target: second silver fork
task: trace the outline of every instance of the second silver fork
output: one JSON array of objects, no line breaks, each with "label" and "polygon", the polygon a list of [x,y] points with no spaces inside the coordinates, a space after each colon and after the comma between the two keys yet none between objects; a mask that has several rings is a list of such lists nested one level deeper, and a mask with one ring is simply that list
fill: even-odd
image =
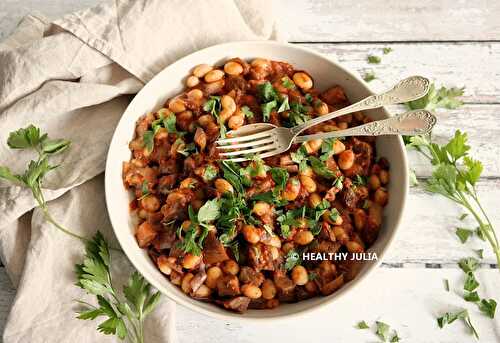
[{"label": "second silver fork", "polygon": [[[356,103],[331,113],[317,117],[297,126],[291,128],[279,127],[263,123],[261,127],[267,127],[263,132],[248,134],[250,127],[258,128],[259,124],[247,125],[233,132],[233,137],[217,140],[218,149],[227,150],[219,155],[228,158],[236,162],[248,160],[250,155],[257,154],[262,158],[270,157],[288,150],[292,144],[318,138],[325,138],[325,135],[336,136],[346,136],[347,131],[352,132],[353,128],[344,130],[305,136],[298,136],[301,132],[313,126],[349,113],[381,107],[415,100],[426,95],[429,89],[430,83],[428,79],[420,76],[412,76],[401,81],[390,90],[380,94],[370,96]],[[365,130],[377,131],[377,127],[384,124],[373,124],[381,122],[373,122],[361,126],[368,126]],[[433,115],[424,111],[420,115],[427,118]],[[394,129],[391,134],[417,134],[415,133],[395,133],[399,130]],[[415,118],[416,112],[409,116]],[[367,133],[358,133],[358,135],[367,135]],[[407,118],[410,114],[405,114]]]}]

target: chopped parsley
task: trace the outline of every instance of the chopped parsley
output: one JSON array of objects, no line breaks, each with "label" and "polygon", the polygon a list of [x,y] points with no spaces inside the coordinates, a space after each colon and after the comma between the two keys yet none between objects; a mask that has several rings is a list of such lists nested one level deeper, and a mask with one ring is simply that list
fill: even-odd
[{"label": "chopped parsley", "polygon": [[294,89],[296,88],[295,83],[288,77],[286,76],[281,79],[282,81],[282,86],[288,89]]},{"label": "chopped parsley", "polygon": [[367,71],[363,76],[364,81],[369,82],[374,81],[372,80],[376,79],[375,73],[372,71]]},{"label": "chopped parsley", "polygon": [[219,96],[210,96],[208,100],[204,103],[203,108],[204,111],[210,113],[215,117],[218,119],[219,114],[221,110],[221,97]]},{"label": "chopped parsley", "polygon": [[456,234],[462,243],[465,243],[468,239],[473,233],[473,230],[468,229],[464,228],[456,228]]},{"label": "chopped parsley", "polygon": [[436,89],[435,85],[431,84],[429,91],[425,96],[419,99],[412,101],[406,103],[407,108],[411,110],[418,109],[426,109],[432,111],[438,108],[455,109],[463,105],[463,102],[456,98],[464,95],[464,88],[458,88],[454,87],[450,88],[443,87]]},{"label": "chopped parsley", "polygon": [[438,318],[437,319],[437,323],[440,328],[443,328],[444,326],[452,323],[458,319],[462,319],[463,321],[469,329],[472,335],[473,334],[476,338],[480,338],[479,337],[476,330],[472,324],[470,317],[467,310],[463,309],[459,311],[454,313],[450,312],[445,313],[444,315]]},{"label": "chopped parsley", "polygon": [[370,55],[367,57],[368,63],[373,64],[379,64],[381,62],[381,58],[378,56],[374,55]]},{"label": "chopped parsley", "polygon": [[383,342],[385,342],[388,340],[389,336],[390,327],[389,325],[385,323],[380,321],[376,321],[376,328],[377,326],[376,333]]},{"label": "chopped parsley", "polygon": [[384,47],[383,50],[382,49],[384,55],[388,54],[394,50],[390,47]]},{"label": "chopped parsley", "polygon": [[356,327],[359,329],[367,329],[369,328],[368,324],[364,321],[361,321],[357,323]]},{"label": "chopped parsley", "polygon": [[288,271],[292,269],[296,266],[301,264],[301,259],[299,253],[295,250],[291,249],[287,254],[285,258],[285,269]]},{"label": "chopped parsley", "polygon": [[247,118],[252,118],[254,117],[254,113],[252,112],[248,106],[243,106],[242,105],[241,110],[243,113]]},{"label": "chopped parsley", "polygon": [[218,170],[214,166],[209,164],[210,165],[207,165],[203,173],[203,179],[206,183],[207,182],[211,181],[216,178],[218,174]]},{"label": "chopped parsley", "polygon": [[150,130],[148,130],[144,132],[143,136],[143,140],[144,146],[149,153],[150,153],[153,151],[154,147],[154,132]]}]

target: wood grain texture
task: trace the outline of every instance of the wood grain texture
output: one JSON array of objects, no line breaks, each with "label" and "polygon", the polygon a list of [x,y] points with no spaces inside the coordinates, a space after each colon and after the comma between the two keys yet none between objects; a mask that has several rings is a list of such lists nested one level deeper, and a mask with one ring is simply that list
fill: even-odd
[{"label": "wood grain texture", "polygon": [[[357,43],[339,44],[300,44],[339,61],[348,68],[362,75],[369,71],[373,71],[378,79],[368,83],[375,89],[385,89],[401,79],[411,75],[421,75],[429,78],[439,85],[462,87],[466,86],[463,100],[468,103],[500,103],[500,43],[427,43],[393,43],[389,44],[377,43],[361,44]],[[366,57],[371,54],[379,55],[381,59],[381,64],[369,64]],[[390,47],[394,50],[388,54],[383,55],[381,50],[385,47]]]},{"label": "wood grain texture", "polygon": [[[431,0],[411,1],[387,0],[369,0],[353,2],[347,1],[317,0],[286,0],[280,15],[282,23],[288,33],[290,41],[356,42],[375,41],[430,41],[443,40],[447,41],[468,40],[498,40],[500,31],[498,16],[500,12],[500,3],[495,0],[480,0],[472,2],[448,0],[435,1]],[[54,19],[68,12],[88,7],[100,2],[100,0],[2,0],[0,4],[0,39],[13,29],[19,20],[28,13],[40,12],[50,18]]]},{"label": "wood grain texture", "polygon": [[436,1],[432,0],[410,1],[386,0],[344,1],[318,0],[294,0],[286,2],[285,10],[282,17],[290,35],[290,41],[326,41],[330,42],[359,41],[420,41],[443,40],[499,40],[500,22],[497,17],[500,12],[500,3],[495,0],[482,0],[470,2],[465,1],[445,0]]},{"label": "wood grain texture", "polygon": [[[470,216],[461,222],[459,218],[465,211],[460,207],[442,196],[425,192],[421,187],[411,188],[406,210],[395,241],[389,252],[383,260],[389,263],[428,263],[437,264],[455,263],[465,256],[477,256],[473,249],[484,249],[484,258],[483,263],[488,264],[497,263],[488,243],[482,241],[474,237],[464,244],[461,243],[455,233],[457,227],[462,227],[474,229],[476,225]],[[497,235],[500,222],[500,213],[497,209],[500,196],[500,180],[494,179],[480,181],[477,186],[482,203],[488,213],[493,224],[497,229]]]},{"label": "wood grain texture", "polygon": [[[439,122],[434,132],[437,141],[443,142],[458,128],[468,131],[473,155],[484,162],[486,178],[478,186],[481,198],[495,225],[500,227],[500,213],[497,209],[500,196],[500,72],[500,20],[500,2],[493,0],[480,0],[472,2],[449,0],[424,0],[416,1],[378,0],[351,2],[323,0],[287,0],[281,18],[290,40],[300,42],[322,42],[303,45],[337,59],[349,68],[362,74],[373,70],[378,78],[369,85],[376,91],[383,90],[407,75],[421,74],[447,86],[466,86],[465,106],[456,110],[439,112]],[[425,193],[421,188],[410,189],[409,204],[396,240],[383,265],[355,292],[356,298],[349,297],[314,315],[279,323],[256,325],[228,323],[202,316],[179,306],[176,323],[180,342],[254,342],[268,340],[271,331],[273,341],[302,342],[306,341],[325,342],[379,341],[373,332],[352,327],[360,320],[382,320],[396,328],[405,342],[473,342],[462,322],[441,330],[436,326],[435,317],[447,311],[465,307],[469,309],[483,342],[500,342],[500,315],[493,321],[480,314],[474,305],[466,303],[460,298],[464,275],[455,265],[460,258],[474,255],[473,249],[484,248],[485,258],[477,276],[481,283],[480,296],[498,297],[500,273],[488,266],[495,261],[487,243],[474,239],[461,245],[454,232],[456,226],[473,226],[473,222],[457,220],[463,211],[445,198]],[[6,37],[25,14],[39,12],[51,19],[96,4],[102,0],[0,0],[0,40]],[[15,295],[4,268],[0,268],[0,333]],[[427,177],[431,170],[425,161],[410,153],[410,163],[420,177]],[[367,54],[380,54],[382,47],[393,47],[393,52],[382,56],[382,64],[367,64]],[[452,292],[444,292],[443,283],[444,278],[451,280]],[[348,42],[330,44],[324,42]]]},{"label": "wood grain texture", "polygon": [[[270,323],[252,324],[231,323],[215,319],[198,314],[181,306],[177,307],[176,328],[178,332],[179,342],[188,343],[195,341],[200,343],[227,342],[237,342],[242,343],[267,341],[271,337],[276,342],[302,343],[313,338],[315,342],[378,342],[374,330],[373,321],[380,320],[392,326],[398,333],[404,342],[421,343],[457,343],[473,341],[463,323],[457,322],[443,329],[438,328],[435,318],[448,311],[455,311],[461,308],[468,309],[482,342],[495,342],[499,340],[500,319],[491,320],[480,313],[475,305],[464,301],[461,297],[464,278],[463,272],[458,268],[435,269],[414,268],[402,269],[380,268],[353,292],[354,296],[349,295],[340,299],[335,303],[314,313],[290,320]],[[497,296],[500,285],[500,272],[492,269],[482,269],[475,273],[481,285],[478,291],[481,297],[488,298]],[[3,268],[0,268],[0,328],[2,332],[9,308],[15,296]],[[354,327],[362,319],[371,325],[371,330],[359,330]],[[443,285],[443,279],[449,280],[450,292],[446,292]],[[404,304],[404,306],[395,306],[395,304]]]},{"label": "wood grain texture", "polygon": [[[484,169],[482,177],[495,178],[500,177],[500,124],[500,105],[477,105],[467,104],[458,109],[454,110],[437,111],[438,121],[433,131],[433,140],[440,144],[446,143],[454,134],[457,129],[467,133],[470,147],[471,145],[470,156],[483,162]],[[426,158],[414,151],[408,153],[411,168],[414,169],[419,177],[428,177],[431,173],[431,168],[430,164]],[[406,110],[401,107],[394,110],[395,113]]]},{"label": "wood grain texture", "polygon": [[[367,281],[356,289],[355,295],[342,298],[337,302],[310,315],[306,315],[286,321],[255,324],[235,324],[209,318],[180,307],[177,312],[177,329],[180,342],[237,342],[241,343],[273,341],[294,343],[313,342],[332,342],[341,343],[364,342],[380,342],[379,338],[375,336],[373,322],[377,320],[385,322],[398,332],[402,342],[423,343],[457,343],[474,341],[463,324],[458,322],[442,329],[437,326],[435,318],[448,311],[455,311],[460,308],[467,308],[478,331],[482,342],[499,342],[500,318],[492,320],[479,313],[475,305],[466,302],[461,298],[463,281],[463,272],[458,269],[416,269],[380,269],[373,273]],[[497,296],[496,288],[500,287],[500,273],[496,270],[482,270],[476,273],[481,283],[480,294],[485,297]],[[371,330],[359,330],[354,327],[361,319],[372,325]],[[443,286],[443,279],[449,279],[451,292],[446,292]]]}]

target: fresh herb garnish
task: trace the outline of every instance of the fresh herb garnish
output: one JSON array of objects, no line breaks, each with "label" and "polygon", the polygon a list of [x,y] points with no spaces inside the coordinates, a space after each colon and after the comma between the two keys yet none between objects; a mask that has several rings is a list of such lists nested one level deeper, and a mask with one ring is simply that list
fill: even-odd
[{"label": "fresh herb garnish", "polygon": [[479,258],[483,259],[483,249],[476,249],[478,250],[474,250],[478,256]]},{"label": "fresh herb garnish", "polygon": [[463,297],[464,299],[465,300],[469,302],[476,302],[480,301],[480,299],[478,294],[475,290],[474,292],[469,292],[465,293]]},{"label": "fresh herb garnish", "polygon": [[369,82],[374,81],[372,80],[376,79],[375,73],[372,71],[367,71],[363,76],[364,81]]},{"label": "fresh herb garnish", "polygon": [[254,113],[252,112],[248,106],[243,106],[242,105],[241,110],[243,113],[247,118],[252,118],[254,117]]},{"label": "fresh herb garnish", "polygon": [[206,183],[207,182],[211,181],[216,178],[218,174],[218,170],[214,166],[209,164],[209,165],[206,166],[204,171],[203,174],[203,179]]},{"label": "fresh herb garnish", "polygon": [[408,147],[413,148],[429,159],[433,167],[432,177],[427,182],[426,188],[429,192],[440,194],[460,205],[468,211],[475,218],[478,225],[477,233],[479,238],[486,238],[496,256],[498,264],[500,264],[500,245],[491,221],[481,205],[477,191],[476,184],[480,177],[483,167],[480,161],[472,159],[468,154],[470,147],[467,143],[467,134],[457,130],[453,138],[446,145],[439,145],[432,142],[427,136],[414,136],[408,139]]},{"label": "fresh herb garnish", "polygon": [[277,105],[277,102],[274,100],[271,101],[266,103],[262,103],[261,108],[263,117],[263,121],[266,122],[268,122],[270,118],[270,115],[273,109],[275,109]]},{"label": "fresh herb garnish", "polygon": [[468,215],[468,213],[463,213],[459,218],[460,221],[463,221]]},{"label": "fresh herb garnish", "polygon": [[211,113],[212,115],[218,119],[219,114],[221,110],[221,97],[219,96],[210,96],[208,100],[204,103],[203,107],[203,111]]},{"label": "fresh herb garnish", "polygon": [[297,265],[300,265],[301,263],[301,258],[298,252],[297,251],[292,249],[287,254],[285,258],[285,262],[284,266],[287,271],[291,270],[292,269]]},{"label": "fresh herb garnish", "polygon": [[488,299],[482,299],[480,303],[479,304],[479,310],[485,314],[489,317],[493,319],[494,318],[497,304],[495,300],[493,299],[486,300]]},{"label": "fresh herb garnish", "polygon": [[377,330],[376,331],[377,336],[384,342],[386,342],[389,337],[389,333],[390,327],[389,325],[385,323],[380,321],[376,321]]},{"label": "fresh herb garnish", "polygon": [[445,313],[442,317],[437,318],[438,327],[443,328],[445,325],[453,323],[454,321],[458,319],[462,319],[463,321],[469,329],[471,333],[472,334],[477,338],[479,338],[477,332],[473,326],[469,315],[467,310],[465,309],[464,309],[454,313],[449,312]]},{"label": "fresh herb garnish", "polygon": [[448,279],[444,279],[444,286],[446,291],[449,292],[450,290],[449,280]]},{"label": "fresh herb garnish", "polygon": [[363,321],[358,322],[356,326],[359,329],[368,329],[369,327],[367,323],[363,320]]},{"label": "fresh herb garnish", "polygon": [[309,156],[308,159],[315,174],[324,178],[329,179],[333,178],[335,177],[335,173],[326,167],[326,165],[318,158],[314,156]]},{"label": "fresh herb garnish", "polygon": [[289,100],[288,101],[288,96],[283,96],[283,99],[277,111],[277,113],[280,113],[290,109]]},{"label": "fresh herb garnish", "polygon": [[384,55],[388,54],[394,50],[390,47],[384,47],[382,50]]},{"label": "fresh herb garnish", "polygon": [[154,137],[155,135],[153,131],[149,130],[148,130],[143,133],[143,140],[144,146],[149,153],[150,153],[153,151],[154,147]]},{"label": "fresh herb garnish", "polygon": [[286,76],[281,79],[283,87],[287,88],[288,89],[294,89],[296,88],[295,83],[288,77]]},{"label": "fresh herb garnish", "polygon": [[[184,237],[181,237],[181,230],[183,229],[178,230],[178,236],[183,239],[178,244],[178,248],[184,251],[184,252],[199,256],[203,248],[203,244],[204,240],[208,234],[208,231],[210,227],[210,222],[214,221],[220,217],[221,202],[217,199],[213,199],[207,201],[199,210],[196,215],[191,205],[188,208],[189,218],[191,222],[189,227]],[[201,233],[198,227],[198,225],[202,228]]]},{"label": "fresh herb garnish", "polygon": [[79,312],[77,319],[92,320],[102,316],[108,318],[98,326],[98,331],[107,335],[113,334],[122,339],[129,338],[131,342],[140,343],[144,342],[144,320],[154,309],[160,300],[160,292],[152,293],[150,286],[138,272],[134,272],[123,289],[123,297],[119,293],[113,284],[110,270],[111,260],[108,244],[100,232],[97,232],[93,239],[87,242],[85,258],[82,264],[76,265],[77,285],[91,294],[96,295],[98,307],[85,302],[79,301],[79,303],[85,305],[86,309]]},{"label": "fresh herb garnish", "polygon": [[378,56],[374,55],[370,55],[367,57],[368,63],[373,64],[379,64],[381,62],[381,58]]},{"label": "fresh herb garnish", "polygon": [[479,262],[476,258],[472,257],[467,257],[469,258],[464,258],[459,261],[459,267],[466,273],[470,272],[474,272],[479,266]]},{"label": "fresh herb garnish", "polygon": [[479,285],[479,284],[474,275],[472,272],[468,272],[466,275],[466,279],[464,285],[464,290],[471,292],[475,290]]},{"label": "fresh herb garnish", "polygon": [[7,166],[0,166],[0,177],[10,182],[22,185],[30,189],[45,219],[61,231],[83,241],[88,241],[88,239],[77,234],[69,230],[61,225],[54,219],[50,213],[42,191],[42,185],[45,175],[52,170],[59,166],[49,165],[49,157],[58,153],[65,151],[70,145],[70,141],[63,139],[50,139],[46,133],[41,133],[40,129],[30,124],[29,126],[10,133],[7,142],[8,146],[13,149],[24,149],[36,151],[38,155],[37,160],[31,160],[23,174],[14,174]]},{"label": "fresh herb garnish", "polygon": [[411,110],[421,109],[425,109],[433,111],[438,108],[455,109],[463,105],[463,102],[456,98],[464,95],[464,88],[458,88],[454,87],[450,88],[443,87],[436,89],[435,85],[431,84],[429,91],[425,96],[419,99],[406,103],[407,108]]},{"label": "fresh herb garnish", "polygon": [[461,242],[461,243],[465,243],[468,239],[473,233],[473,231],[469,229],[463,228],[456,228],[456,234],[459,238]]}]

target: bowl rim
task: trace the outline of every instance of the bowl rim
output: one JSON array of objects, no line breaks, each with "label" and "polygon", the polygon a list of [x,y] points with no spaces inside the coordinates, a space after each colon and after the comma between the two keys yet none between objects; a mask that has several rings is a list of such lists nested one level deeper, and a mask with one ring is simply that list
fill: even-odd
[{"label": "bowl rim", "polygon": [[[381,247],[381,251],[377,255],[377,260],[366,268],[363,272],[358,275],[345,286],[334,292],[335,296],[327,296],[320,302],[311,307],[298,310],[292,313],[286,313],[274,316],[252,317],[247,317],[243,314],[210,310],[198,306],[194,303],[187,301],[185,294],[181,296],[167,291],[166,293],[155,279],[142,272],[138,262],[134,260],[124,248],[123,233],[116,228],[115,221],[109,210],[112,197],[110,190],[112,179],[108,171],[111,164],[124,162],[115,160],[112,155],[113,146],[117,141],[117,129],[127,118],[122,115],[116,126],[111,139],[106,159],[105,171],[105,198],[108,215],[114,234],[127,258],[138,272],[154,287],[171,300],[193,311],[215,318],[233,322],[246,323],[263,323],[267,320],[280,321],[311,314],[330,305],[334,302],[344,298],[346,294],[353,294],[355,289],[380,266],[383,258],[392,245],[398,233],[406,207],[409,189],[408,170],[408,160],[406,150],[401,136],[397,136],[398,146],[402,153],[402,167],[404,184],[401,191],[402,205],[400,211],[394,215],[394,228],[389,236],[385,245]],[[364,80],[356,73],[351,71],[334,59],[326,56],[309,48],[284,42],[252,40],[237,41],[218,44],[207,47],[187,55],[168,65],[157,74],[136,94],[123,113],[124,114],[137,100],[143,92],[148,92],[147,85],[157,78],[168,69],[173,69],[185,60],[197,55],[201,55],[210,50],[219,49],[223,52],[228,51],[236,45],[253,45],[258,44],[270,47],[284,47],[301,51],[312,55],[317,58],[334,65],[353,79],[371,95],[375,94]],[[385,116],[390,117],[389,111],[383,106],[381,110]]]}]

